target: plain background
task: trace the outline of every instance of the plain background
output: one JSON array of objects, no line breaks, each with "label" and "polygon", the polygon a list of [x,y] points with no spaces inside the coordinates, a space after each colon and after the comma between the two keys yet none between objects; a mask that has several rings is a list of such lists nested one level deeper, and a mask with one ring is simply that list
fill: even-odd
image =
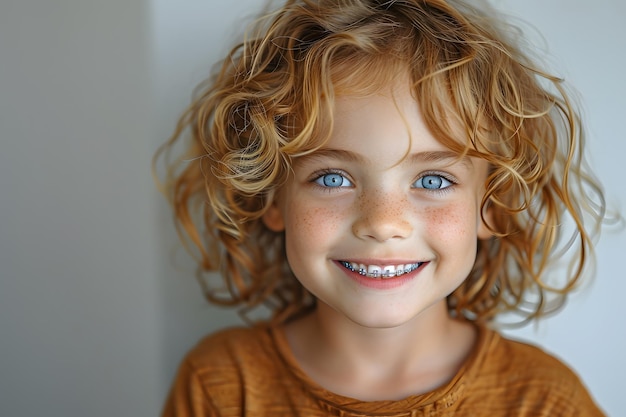
[{"label": "plain background", "polygon": [[[157,193],[151,177],[150,160],[157,146],[166,139],[194,89],[261,7],[260,0],[219,1],[215,0],[106,0],[3,0],[0,4],[0,416],[157,416],[180,358],[203,335],[238,320],[234,314],[207,306],[191,273],[192,265],[178,245],[167,206]],[[531,23],[544,35],[549,64],[579,90],[587,116],[591,159],[614,207],[623,210],[626,204],[626,143],[624,131],[626,86],[625,77],[626,4],[621,0],[576,1],[570,0],[492,0],[494,5]],[[575,368],[608,415],[623,415],[623,376],[626,372],[626,327],[620,317],[626,292],[626,235],[606,231],[597,247],[598,279],[575,295],[561,315],[513,333],[545,346]]]}]

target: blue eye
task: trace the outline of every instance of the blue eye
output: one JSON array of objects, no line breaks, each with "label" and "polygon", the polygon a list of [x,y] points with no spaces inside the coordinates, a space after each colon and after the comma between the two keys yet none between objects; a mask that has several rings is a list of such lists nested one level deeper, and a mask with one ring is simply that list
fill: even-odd
[{"label": "blue eye", "polygon": [[327,173],[329,174],[324,174],[315,179],[315,183],[321,186],[326,187],[334,188],[341,187],[349,187],[353,184],[344,176],[340,174],[336,173]]},{"label": "blue eye", "polygon": [[437,190],[444,189],[454,184],[447,179],[440,175],[425,175],[417,180],[413,185],[417,188],[421,188],[431,190]]}]

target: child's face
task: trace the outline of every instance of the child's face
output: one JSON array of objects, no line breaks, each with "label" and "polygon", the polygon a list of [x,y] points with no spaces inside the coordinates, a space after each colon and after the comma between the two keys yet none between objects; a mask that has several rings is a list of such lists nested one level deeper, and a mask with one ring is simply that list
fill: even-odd
[{"label": "child's face", "polygon": [[[294,274],[318,300],[318,307],[368,327],[388,327],[400,325],[420,316],[428,308],[441,302],[464,281],[474,264],[478,238],[490,237],[479,213],[487,171],[487,162],[469,157],[459,161],[430,134],[421,118],[418,106],[407,90],[397,88],[394,94],[372,96],[364,98],[345,96],[337,99],[334,130],[330,141],[316,154],[295,160],[293,176],[281,191],[279,199],[263,218],[270,229],[285,231],[287,257]],[[379,277],[362,276],[360,268],[372,274],[379,270]],[[383,271],[392,278],[380,278]]]}]

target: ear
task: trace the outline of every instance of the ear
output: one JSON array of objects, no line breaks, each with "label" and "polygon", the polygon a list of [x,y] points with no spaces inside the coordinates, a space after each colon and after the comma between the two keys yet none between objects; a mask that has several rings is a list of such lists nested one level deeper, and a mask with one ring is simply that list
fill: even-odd
[{"label": "ear", "polygon": [[494,224],[492,223],[493,216],[493,209],[488,206],[482,210],[482,216],[480,216],[478,223],[478,228],[477,235],[478,239],[482,240],[486,240],[494,236],[494,234],[489,226]]},{"label": "ear", "polygon": [[262,220],[266,227],[272,231],[277,232],[282,232],[285,228],[284,219],[282,211],[275,200],[274,201],[262,216]]}]

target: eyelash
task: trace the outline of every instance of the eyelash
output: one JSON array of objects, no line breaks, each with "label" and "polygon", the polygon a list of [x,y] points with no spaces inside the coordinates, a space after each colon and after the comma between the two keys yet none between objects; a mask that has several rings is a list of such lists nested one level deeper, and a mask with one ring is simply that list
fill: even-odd
[{"label": "eyelash", "polygon": [[447,193],[452,191],[453,187],[458,184],[458,181],[453,177],[451,175],[439,172],[426,172],[421,174],[413,183],[414,184],[423,179],[430,176],[434,177],[438,177],[450,183],[450,184],[442,188],[438,188],[432,189],[424,187],[419,187],[415,186],[412,188],[428,191],[426,192],[441,194]]},{"label": "eyelash", "polygon": [[[346,188],[352,186],[353,181],[349,179],[345,172],[339,170],[331,169],[326,169],[315,173],[312,177],[310,181],[312,184],[327,192],[331,192],[335,191],[339,189]],[[323,185],[318,183],[318,181],[328,175],[337,175],[341,176],[344,180],[349,182],[351,186],[345,186],[341,185],[336,187],[328,186]]]},{"label": "eyelash", "polygon": [[[333,169],[326,169],[315,173],[309,181],[314,185],[327,192],[332,192],[336,190],[353,186],[353,181],[349,179],[344,171]],[[425,190],[426,192],[440,194],[451,192],[454,186],[458,184],[458,182],[455,178],[448,174],[439,172],[424,172],[411,183],[414,184],[423,179],[430,176],[441,178],[444,181],[446,181],[450,184],[442,188],[434,188],[434,189],[423,187],[411,186],[415,189]],[[337,175],[342,177],[344,181],[348,181],[351,185],[340,185],[335,187],[323,185],[318,183],[323,177],[329,175]]]}]

